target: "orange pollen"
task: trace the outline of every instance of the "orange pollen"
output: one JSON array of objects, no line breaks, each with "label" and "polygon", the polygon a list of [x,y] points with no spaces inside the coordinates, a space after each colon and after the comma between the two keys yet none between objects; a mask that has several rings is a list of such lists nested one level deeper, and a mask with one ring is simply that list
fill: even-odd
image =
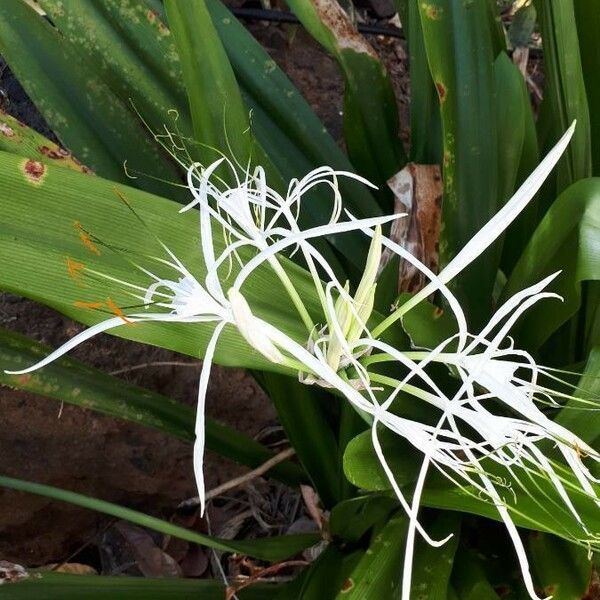
[{"label": "orange pollen", "polygon": [[117,306],[111,298],[107,298],[106,304],[109,309],[118,317],[122,319],[126,324],[131,325],[135,325],[135,323],[126,317],[125,313]]},{"label": "orange pollen", "polygon": [[75,303],[74,301],[74,306],[78,308],[89,309],[98,309],[103,307],[105,303],[103,302],[86,302],[76,301]]},{"label": "orange pollen", "polygon": [[66,262],[69,276],[75,281],[80,282],[82,273],[86,267],[83,263],[73,260],[69,257],[66,257]]},{"label": "orange pollen", "polygon": [[89,234],[84,230],[81,224],[77,221],[75,221],[74,226],[77,230],[79,234],[80,239],[86,248],[98,256],[101,254],[99,250],[96,246],[91,239]]}]

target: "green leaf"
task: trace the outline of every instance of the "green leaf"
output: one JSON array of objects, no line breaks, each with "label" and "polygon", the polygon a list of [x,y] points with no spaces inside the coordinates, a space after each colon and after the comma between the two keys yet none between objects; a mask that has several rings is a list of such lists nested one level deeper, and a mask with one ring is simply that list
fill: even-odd
[{"label": "green leaf", "polygon": [[[516,334],[521,346],[531,349],[537,349],[564,323],[578,310],[581,300],[581,285],[585,280],[600,280],[600,179],[590,178],[576,183],[565,190],[553,204],[533,234],[529,243],[511,275],[503,291],[503,299],[507,298],[522,289],[539,281],[544,277],[559,270],[560,274],[549,288],[564,297],[564,302],[545,300],[533,307],[524,315],[516,329]],[[578,341],[578,351],[584,350]],[[565,348],[560,348],[559,355],[564,353]],[[565,357],[563,364],[570,359]]]},{"label": "green leaf", "polygon": [[[180,175],[175,167],[163,157],[149,132],[137,117],[130,112],[128,105],[119,98],[96,71],[60,33],[21,0],[6,0],[0,4],[0,50],[11,68],[50,126],[57,132],[63,144],[83,163],[101,175],[121,182],[128,181],[123,166],[126,161],[131,169],[168,181],[177,181]],[[179,192],[177,187],[144,177],[136,180],[138,187],[176,197]]]},{"label": "green leaf", "polygon": [[498,156],[499,198],[502,204],[509,199],[514,191],[523,150],[525,134],[525,120],[528,115],[531,119],[531,111],[526,92],[524,95],[525,82],[519,70],[506,54],[503,52],[498,55],[494,63],[495,85],[498,96],[497,106]]},{"label": "green leaf", "polygon": [[[435,348],[438,344],[447,339],[456,333],[456,322],[449,312],[443,310],[427,301],[420,303],[402,318],[402,327],[409,337],[413,346],[420,347]],[[398,305],[401,305],[409,299],[411,295],[403,292],[398,299]]]},{"label": "green leaf", "polygon": [[[521,93],[521,99],[513,98],[517,106],[523,106],[522,115],[523,119],[518,128],[523,127],[523,136],[516,180],[513,189],[520,185],[536,167],[539,161],[539,151],[535,120],[530,103],[529,92],[520,72],[512,77],[518,76]],[[510,273],[530,239],[531,233],[539,223],[538,210],[539,197],[535,197],[510,226],[505,235],[502,258],[502,268],[504,273]],[[506,131],[500,134],[500,140],[504,139],[506,144],[511,144],[510,135],[505,135]],[[501,129],[512,129],[512,124],[507,121],[504,125],[500,125]],[[507,103],[503,105],[510,111],[511,105]],[[504,145],[504,149],[508,150],[508,145]],[[533,8],[533,4],[528,7]],[[516,84],[516,79],[512,82]]]},{"label": "green leaf", "polygon": [[[32,374],[20,375],[7,375],[3,370],[9,366],[13,369],[25,368],[50,352],[49,348],[16,333],[0,329],[0,384],[38,394],[105,414],[133,421],[148,426],[188,441],[194,440],[194,413],[192,408],[89,367],[73,359],[63,358]],[[206,444],[208,449],[237,462],[255,468],[272,457],[273,453],[255,440],[211,419],[206,420]],[[292,485],[296,485],[306,479],[301,467],[287,461],[276,466],[270,471],[270,475]]]},{"label": "green leaf", "polygon": [[550,596],[555,600],[577,600],[585,597],[592,574],[592,564],[588,558],[586,549],[569,543],[554,536],[533,531],[529,536],[529,548],[533,570],[537,576],[537,580],[545,595]]},{"label": "green leaf", "polygon": [[458,552],[455,562],[455,566],[452,576],[452,584],[458,600],[498,600],[499,597],[487,579],[479,559],[473,552]]},{"label": "green leaf", "polygon": [[[201,0],[168,0],[165,5],[169,24],[177,41],[193,122],[195,139],[202,143],[199,155],[206,164],[220,157],[221,153],[245,167],[249,161],[264,168],[271,187],[283,193],[288,185],[271,159],[270,154],[288,157],[278,145],[283,141],[275,128],[271,128],[269,140],[273,144],[268,148],[263,148],[252,135],[249,108],[245,106],[236,78],[205,1]],[[319,202],[315,211],[315,202],[305,202],[310,209],[303,211],[301,223],[326,222],[329,206]],[[268,128],[271,111],[263,109],[262,105],[257,107],[263,132]],[[316,240],[318,247],[334,264],[335,259],[326,243]],[[349,253],[350,263],[356,267],[358,258],[356,248]],[[232,178],[230,170],[223,168],[219,173],[227,180]],[[271,59],[261,67],[271,70],[274,64]],[[289,178],[301,177],[306,174],[295,172]],[[254,77],[259,77],[259,70],[255,69]],[[342,247],[346,247],[342,235]],[[359,250],[365,243],[361,240]]]},{"label": "green leaf", "polygon": [[597,410],[595,405],[600,395],[600,348],[592,348],[585,369],[578,383],[573,395],[577,398],[590,401],[595,404],[587,407],[576,400],[569,400],[563,408],[559,410],[554,420],[568,430],[576,432],[579,438],[592,446],[598,447],[600,435],[595,417],[591,419],[590,415],[595,415]]},{"label": "green leaf", "polygon": [[356,497],[340,502],[332,509],[329,522],[330,533],[334,536],[340,537],[346,542],[357,543],[371,527],[381,524],[397,506],[397,501],[390,496],[377,494],[370,494]]},{"label": "green leaf", "polygon": [[397,594],[400,584],[402,570],[400,566],[404,555],[407,521],[403,513],[390,518],[374,536],[366,552],[344,582],[335,600],[379,600],[383,598],[393,597]]},{"label": "green leaf", "polygon": [[[147,225],[200,280],[205,272],[197,238],[198,218],[194,211],[179,215],[177,203],[96,177],[90,177],[65,169],[48,167],[36,181],[26,175],[27,160],[0,152],[0,187],[11,190],[11,195],[0,197],[0,258],[4,266],[0,273],[0,288],[44,303],[85,324],[97,323],[111,314],[75,306],[76,301],[91,302],[106,301],[108,295],[118,306],[128,306],[133,302],[125,286],[100,279],[85,278],[81,281],[69,275],[65,257],[84,265],[86,270],[93,269],[123,281],[146,286],[150,279],[130,265],[130,260],[140,261],[158,274],[173,278],[175,272],[150,260],[151,256],[164,257],[164,251],[126,206],[117,197],[115,190],[125,197]],[[277,279],[266,267],[255,272],[243,290],[257,314],[269,315],[271,322],[304,343],[307,334]],[[129,327],[125,323],[114,330],[115,335],[160,346],[196,357],[201,357],[212,331],[211,324],[141,324]],[[238,334],[227,328],[217,348],[216,360],[222,364],[271,369],[277,367],[249,348]],[[312,313],[320,312],[308,274],[292,263],[283,259],[286,270]],[[81,242],[80,231],[74,224],[79,222],[88,231],[112,246],[113,250],[102,247],[99,257]],[[220,252],[221,236],[215,231],[216,252]]]},{"label": "green leaf", "polygon": [[591,176],[591,141],[589,113],[585,87],[583,78],[573,0],[545,0],[536,4],[544,47],[544,69],[545,77],[543,115],[540,119],[542,125],[540,136],[548,150],[569,127],[573,120],[577,119],[577,126],[572,139],[556,169],[556,190],[552,198],[577,180]]},{"label": "green leaf", "polygon": [[[369,491],[378,491],[392,489],[389,481],[375,454],[372,443],[370,430],[360,434],[349,443],[344,454],[344,470],[348,478],[356,487]],[[418,474],[419,467],[414,450],[408,443],[389,430],[382,430],[378,435],[383,453],[396,479],[397,483],[401,486],[414,482]]]},{"label": "green leaf", "polygon": [[[205,165],[218,159],[222,151],[230,160],[237,160],[242,165],[246,165],[252,155],[252,140],[248,133],[249,125],[249,115],[242,98],[235,76],[206,6],[205,0],[166,0],[165,7],[169,25],[176,42],[189,101],[195,139],[203,145],[199,151]],[[224,171],[226,178],[232,177],[230,171]]]},{"label": "green leaf", "polygon": [[574,0],[574,5],[583,77],[588,105],[591,109],[589,113],[590,123],[590,133],[592,156],[593,175],[600,176],[600,112],[597,108],[600,104],[600,82],[597,76],[600,69],[600,49],[597,42],[597,37],[600,30],[600,14],[597,3],[593,0]]},{"label": "green leaf", "polygon": [[[517,525],[531,529],[552,533],[570,541],[582,539],[583,533],[576,520],[558,496],[551,482],[541,476],[516,470],[514,475],[490,460],[481,460],[481,468],[493,476],[495,481],[504,483],[499,492]],[[422,494],[421,505],[445,510],[469,513],[497,520],[501,519],[493,503],[482,498],[480,491],[462,481],[460,488],[432,468]],[[358,487],[371,491],[391,491],[391,486],[380,464],[370,440],[370,431],[357,436],[349,445],[344,458],[344,465],[348,478]],[[409,499],[422,459],[409,443],[388,431],[382,431],[379,436],[384,457],[400,486]],[[593,536],[600,531],[600,520],[595,502],[581,487],[566,468],[556,464],[555,468],[569,493],[574,506]],[[595,539],[589,539],[593,549],[596,544]],[[600,486],[595,486],[596,493],[600,494]]]},{"label": "green leaf", "polygon": [[[493,63],[494,59],[487,2],[456,2],[452,0],[433,0],[418,3],[429,67],[440,99],[443,135],[444,192],[442,219],[444,224],[440,241],[440,258],[443,267],[496,212],[498,199],[498,137],[496,121],[495,88]],[[499,257],[496,249],[488,251],[456,279],[454,290],[474,327],[478,327],[489,313]]]},{"label": "green leaf", "polygon": [[344,111],[344,131],[346,144],[351,161],[359,172],[381,188],[381,198],[387,199],[387,208],[391,207],[391,195],[386,188],[386,181],[401,169],[407,161],[399,135],[398,111],[391,81],[384,67],[371,46],[355,29],[349,17],[337,2],[319,3],[308,0],[289,0],[288,4],[308,31],[337,61],[345,80]]},{"label": "green leaf", "polygon": [[161,131],[166,122],[172,120],[168,113],[172,110],[177,112],[177,126],[183,135],[192,136],[192,127],[181,72],[180,60],[173,37],[156,12],[143,0],[88,0],[84,3],[77,0],[40,0],[39,4],[47,13],[52,23],[85,60],[86,65],[93,67],[102,78],[103,82],[126,104],[129,112],[133,112],[133,106],[154,131]]},{"label": "green leaf", "polygon": [[419,0],[406,0],[406,19],[402,19],[407,36],[409,48],[411,92],[410,97],[411,139],[410,160],[419,164],[440,164],[442,160],[442,141],[440,111],[438,96],[428,65],[419,10]]},{"label": "green leaf", "polygon": [[448,598],[450,576],[453,569],[455,555],[457,551],[460,533],[460,518],[457,513],[447,512],[439,512],[430,524],[425,524],[428,534],[434,539],[443,539],[453,533],[453,538],[440,547],[433,547],[418,535],[416,540],[410,600],[444,600]]},{"label": "green leaf", "polygon": [[[200,598],[204,600],[223,600],[225,592],[225,585],[219,581],[198,579],[175,579],[171,578],[151,579],[139,577],[74,575],[49,572],[34,572],[28,578],[13,584],[6,584],[2,590],[2,600],[169,600],[192,600]],[[236,594],[243,600],[268,600],[281,590],[282,585],[262,584],[254,584]]]},{"label": "green leaf", "polygon": [[[294,85],[259,43],[219,0],[207,0],[207,6],[236,76],[246,104],[252,111],[252,122],[256,137],[269,154],[270,158],[287,180],[300,176],[318,166],[327,165],[339,170],[354,171],[352,165]],[[349,181],[339,180],[346,206],[357,216],[377,215],[381,212],[370,191],[363,186]],[[316,202],[311,204],[311,210],[322,220],[328,207]],[[350,252],[352,247],[348,243],[343,252]]]},{"label": "green leaf", "polygon": [[272,562],[286,559],[319,541],[319,536],[315,534],[288,535],[269,538],[264,538],[247,541],[222,539],[202,534],[180,527],[169,522],[140,512],[98,499],[50,486],[12,478],[0,475],[0,485],[15,490],[32,493],[97,511],[117,518],[126,520],[139,525],[174,537],[222,551],[239,553]]},{"label": "green leaf", "polygon": [[342,571],[344,564],[344,555],[334,544],[329,544],[325,550],[321,553],[315,562],[311,565],[309,570],[304,572],[304,578],[302,587],[300,592],[296,597],[300,600],[330,600],[334,598],[343,581]]}]

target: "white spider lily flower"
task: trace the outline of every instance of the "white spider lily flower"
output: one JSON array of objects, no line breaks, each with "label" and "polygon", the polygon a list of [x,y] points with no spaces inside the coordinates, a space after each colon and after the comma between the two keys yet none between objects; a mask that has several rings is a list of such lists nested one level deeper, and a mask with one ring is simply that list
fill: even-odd
[{"label": "white spider lily flower", "polygon": [[[296,240],[295,247],[301,249],[323,307],[325,300],[320,278],[314,262],[316,249],[308,243],[299,224],[298,219],[303,196],[317,186],[328,186],[333,193],[333,205],[329,220],[313,239],[348,231],[343,223],[339,223],[342,204],[338,181],[340,177],[352,179],[371,187],[375,187],[365,179],[351,172],[337,171],[329,167],[318,167],[299,180],[291,180],[285,198],[266,184],[264,171],[260,166],[251,173],[247,168],[243,178],[239,178],[238,169],[230,160],[223,158],[204,169],[197,163],[192,164],[188,170],[188,186],[195,199],[182,209],[183,212],[198,204],[200,211],[200,236],[208,273],[207,278],[207,287],[215,297],[226,298],[219,280],[218,269],[234,255],[242,265],[239,250],[245,246],[251,246],[262,252],[278,241],[293,236]],[[277,254],[291,244],[284,244],[277,252],[266,252],[262,256],[271,266],[280,279],[309,332],[313,331],[315,327],[292,283],[278,260]],[[227,246],[220,256],[215,258],[213,246],[211,220],[220,225],[228,242]],[[227,188],[215,175],[216,168],[225,163],[236,180],[234,188]]]},{"label": "white spider lily flower", "polygon": [[16,371],[6,370],[7,374],[25,374],[42,368],[99,333],[121,326],[147,322],[188,323],[215,322],[216,326],[205,351],[199,383],[195,430],[196,435],[193,455],[194,471],[203,513],[205,506],[205,489],[203,473],[203,466],[205,439],[205,420],[204,409],[209,376],[217,340],[225,325],[233,322],[233,315],[229,303],[222,303],[215,299],[172,252],[162,244],[170,259],[153,259],[173,269],[176,273],[173,279],[161,278],[148,269],[141,267],[137,267],[152,281],[146,287],[117,279],[111,276],[95,271],[89,271],[94,275],[124,286],[128,294],[143,302],[146,308],[145,312],[125,312],[117,307],[112,301],[104,302],[88,303],[87,307],[97,309],[106,306],[118,315],[90,327],[74,337],[43,359],[28,368]]}]

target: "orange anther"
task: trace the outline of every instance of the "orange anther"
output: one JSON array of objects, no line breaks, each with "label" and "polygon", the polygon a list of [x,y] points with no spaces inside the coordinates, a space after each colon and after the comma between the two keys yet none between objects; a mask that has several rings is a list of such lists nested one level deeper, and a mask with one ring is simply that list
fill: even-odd
[{"label": "orange anther", "polygon": [[74,226],[77,230],[79,234],[80,239],[86,248],[98,256],[101,254],[99,250],[96,245],[92,241],[90,236],[83,228],[79,221],[75,221]]},{"label": "orange anther", "polygon": [[73,260],[69,257],[65,257],[69,276],[78,283],[81,279],[82,272],[85,268],[84,264],[78,261]]},{"label": "orange anther", "polygon": [[103,302],[86,302],[76,301],[72,304],[77,308],[90,309],[97,309],[101,308],[106,304]]},{"label": "orange anther", "polygon": [[123,311],[115,304],[113,300],[109,297],[106,302],[107,307],[117,316],[123,320],[126,324],[130,325],[134,325],[135,323],[129,319],[127,317]]}]

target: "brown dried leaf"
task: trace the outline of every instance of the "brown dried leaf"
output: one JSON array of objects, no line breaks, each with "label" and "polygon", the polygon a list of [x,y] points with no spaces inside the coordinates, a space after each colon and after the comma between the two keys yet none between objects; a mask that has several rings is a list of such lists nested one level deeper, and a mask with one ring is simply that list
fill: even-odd
[{"label": "brown dried leaf", "polygon": [[[394,214],[407,213],[406,217],[395,221],[390,232],[390,238],[407,250],[431,270],[437,272],[439,264],[439,243],[442,195],[443,189],[439,165],[420,165],[409,162],[401,171],[388,180],[388,184],[395,197]],[[416,292],[427,283],[426,277],[406,261],[400,261],[397,292]],[[386,249],[382,256],[380,270],[382,270],[392,257],[392,252]]]},{"label": "brown dried leaf", "polygon": [[14,583],[24,579],[29,578],[29,574],[23,566],[6,561],[0,559],[0,585],[7,583]]},{"label": "brown dried leaf", "polygon": [[149,577],[180,577],[182,573],[180,568],[176,561],[169,555],[158,547],[150,534],[140,527],[131,524],[123,521],[119,521],[114,526],[124,538],[129,545],[138,567],[144,576]]},{"label": "brown dried leaf", "polygon": [[89,565],[78,563],[65,563],[63,564],[57,563],[46,565],[39,570],[78,575],[98,575],[98,571]]}]

